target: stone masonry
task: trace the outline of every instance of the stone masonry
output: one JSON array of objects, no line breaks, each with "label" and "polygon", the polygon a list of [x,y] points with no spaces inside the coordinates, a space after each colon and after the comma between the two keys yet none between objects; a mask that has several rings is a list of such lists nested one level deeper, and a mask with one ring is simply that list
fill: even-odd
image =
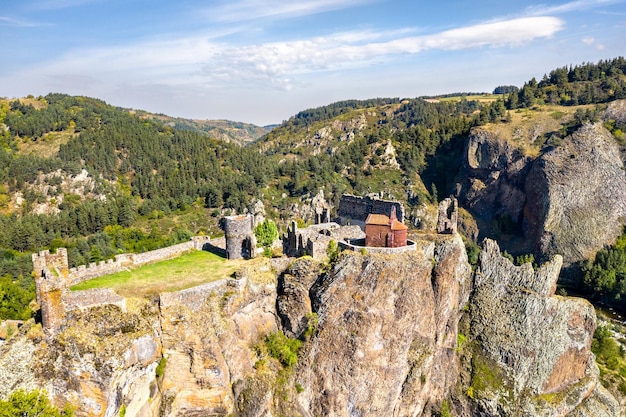
[{"label": "stone masonry", "polygon": [[250,214],[244,215],[227,216],[222,219],[220,226],[225,233],[226,243],[226,256],[229,260],[242,258],[247,259],[254,258],[256,253],[256,239],[254,233],[254,216]]},{"label": "stone masonry", "polygon": [[457,233],[458,211],[458,203],[455,197],[449,197],[440,202],[438,208],[438,212],[437,233],[444,234],[453,234]]},{"label": "stone masonry", "polygon": [[109,288],[73,292],[68,289],[73,285],[100,276],[125,270],[130,267],[136,267],[149,263],[171,258],[193,249],[204,250],[209,241],[209,236],[195,236],[190,241],[176,245],[139,254],[125,254],[117,255],[114,259],[75,268],[68,268],[67,248],[58,248],[55,254],[45,250],[32,255],[33,268],[35,278],[37,302],[40,304],[43,328],[47,334],[53,334],[61,327],[67,312],[76,309],[105,304],[113,304],[125,309],[125,300]]},{"label": "stone masonry", "polygon": [[391,216],[392,208],[395,207],[397,219],[404,224],[405,214],[404,207],[400,202],[388,200],[384,200],[374,195],[370,195],[362,197],[348,194],[344,194],[341,198],[338,211],[338,222],[342,225],[352,224],[360,226],[364,231],[365,225],[365,221],[369,214],[383,214],[387,216]]},{"label": "stone masonry", "polygon": [[287,234],[283,236],[283,253],[288,256],[293,257],[298,257],[308,255],[316,259],[322,259],[327,253],[327,249],[331,240],[335,240],[338,244],[348,239],[362,239],[366,236],[359,226],[341,226],[333,222],[313,225],[302,229],[298,229],[297,224],[293,221],[291,225],[288,229]]}]

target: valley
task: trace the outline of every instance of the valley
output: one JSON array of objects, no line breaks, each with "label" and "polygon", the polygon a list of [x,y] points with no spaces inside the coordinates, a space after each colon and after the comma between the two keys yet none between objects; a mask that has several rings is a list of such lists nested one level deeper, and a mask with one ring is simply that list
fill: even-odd
[{"label": "valley", "polygon": [[[556,70],[501,94],[457,94],[438,97],[347,100],[303,111],[271,129],[235,122],[186,120],[116,107],[97,99],[57,94],[0,101],[0,319],[22,322],[0,346],[0,402],[18,390],[44,389],[56,407],[74,406],[76,416],[361,416],[623,416],[626,409],[626,366],[623,327],[597,317],[590,300],[623,315],[626,292],[626,178],[624,174],[626,117],[626,64],[623,57]],[[35,280],[42,269],[33,253],[67,253],[66,272],[46,276],[71,277],[77,269],[126,267],[128,258],[150,258],[149,252],[221,241],[224,217],[249,214],[257,226],[270,219],[278,232],[253,260],[225,260],[223,252],[192,251],[172,259],[85,281],[65,294],[49,282],[47,304],[37,306]],[[338,250],[331,231],[293,235],[310,242],[315,251],[286,257],[284,234],[325,220],[339,220],[351,211],[339,207],[345,194],[398,203],[415,247],[404,254]],[[459,201],[458,221],[451,234],[438,234],[438,204],[450,195]],[[53,332],[42,326],[41,314],[54,320]],[[49,313],[56,305],[66,308],[59,316]]]}]

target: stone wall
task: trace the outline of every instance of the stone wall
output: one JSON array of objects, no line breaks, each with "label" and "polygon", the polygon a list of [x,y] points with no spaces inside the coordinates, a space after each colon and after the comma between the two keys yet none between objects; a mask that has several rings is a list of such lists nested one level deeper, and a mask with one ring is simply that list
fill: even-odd
[{"label": "stone wall", "polygon": [[175,292],[161,293],[159,297],[160,306],[163,308],[174,307],[179,305],[183,305],[187,308],[194,312],[200,310],[206,300],[208,294],[216,294],[220,296],[230,291],[243,289],[247,282],[246,278],[237,279],[227,278],[216,281],[200,285],[187,289]]},{"label": "stone wall", "polygon": [[404,224],[405,214],[404,207],[400,202],[388,200],[384,200],[374,196],[356,196],[348,194],[344,194],[341,198],[338,211],[338,220],[340,224],[345,225],[350,224],[359,226],[365,228],[365,220],[370,213],[377,214],[391,215],[392,208],[395,207],[397,219]]},{"label": "stone wall", "polygon": [[365,239],[354,239],[349,241],[340,241],[339,245],[343,250],[358,251],[364,250],[368,253],[396,254],[414,251],[418,248],[415,242],[407,239],[407,245],[399,247],[371,247],[365,246]]},{"label": "stone wall", "polygon": [[205,236],[197,236],[186,242],[140,254],[121,254],[112,259],[98,264],[93,263],[88,266],[83,265],[76,268],[68,269],[67,249],[59,247],[53,255],[47,250],[32,254],[33,267],[35,278],[37,300],[41,309],[42,325],[47,334],[55,333],[62,324],[68,311],[79,308],[85,308],[105,304],[113,304],[125,309],[125,300],[110,289],[103,289],[74,292],[69,291],[69,287],[78,283],[107,274],[123,271],[129,267],[134,267],[175,257],[193,249],[201,250],[206,249],[209,244],[210,238]]},{"label": "stone wall", "polygon": [[124,311],[126,311],[126,300],[110,288],[104,288],[100,289],[94,289],[72,292],[68,292],[65,296],[65,303],[67,311],[78,309],[83,309],[105,304],[111,304],[119,306]]},{"label": "stone wall", "polygon": [[128,268],[141,266],[146,264],[176,257],[183,253],[194,249],[203,251],[211,239],[207,236],[196,236],[189,241],[163,248],[138,254],[123,254],[117,255],[112,259],[98,263],[92,263],[87,266],[83,265],[69,270],[69,282],[70,286],[91,279],[101,276],[126,270]]},{"label": "stone wall", "polygon": [[357,226],[341,226],[335,222],[314,225],[303,229],[298,229],[296,223],[292,221],[292,225],[288,229],[287,233],[283,238],[283,253],[288,256],[293,257],[298,257],[308,255],[316,259],[321,259],[326,256],[328,246],[331,240],[338,242],[348,239],[363,238],[365,233]]}]

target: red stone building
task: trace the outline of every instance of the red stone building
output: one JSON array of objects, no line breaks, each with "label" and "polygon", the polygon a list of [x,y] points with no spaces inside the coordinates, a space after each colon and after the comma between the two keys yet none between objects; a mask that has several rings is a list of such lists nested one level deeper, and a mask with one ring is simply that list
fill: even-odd
[{"label": "red stone building", "polygon": [[366,235],[365,242],[365,246],[374,247],[399,247],[407,245],[407,234],[408,230],[407,226],[397,220],[395,208],[391,211],[391,217],[381,214],[369,214],[366,220],[365,231]]}]

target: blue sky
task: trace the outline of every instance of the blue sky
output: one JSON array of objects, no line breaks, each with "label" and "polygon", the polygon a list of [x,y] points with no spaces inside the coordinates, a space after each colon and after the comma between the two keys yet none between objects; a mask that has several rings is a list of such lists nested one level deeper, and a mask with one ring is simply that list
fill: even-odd
[{"label": "blue sky", "polygon": [[19,97],[57,92],[95,97],[114,105],[191,118],[237,120],[261,125],[281,122],[301,110],[341,100],[380,97],[413,97],[461,91],[492,91],[497,85],[518,85],[558,67],[626,55],[626,0],[588,0],[531,2],[514,0],[483,1],[353,0],[245,0],[204,1],[188,0],[23,0],[5,2],[0,10],[0,97]]}]

